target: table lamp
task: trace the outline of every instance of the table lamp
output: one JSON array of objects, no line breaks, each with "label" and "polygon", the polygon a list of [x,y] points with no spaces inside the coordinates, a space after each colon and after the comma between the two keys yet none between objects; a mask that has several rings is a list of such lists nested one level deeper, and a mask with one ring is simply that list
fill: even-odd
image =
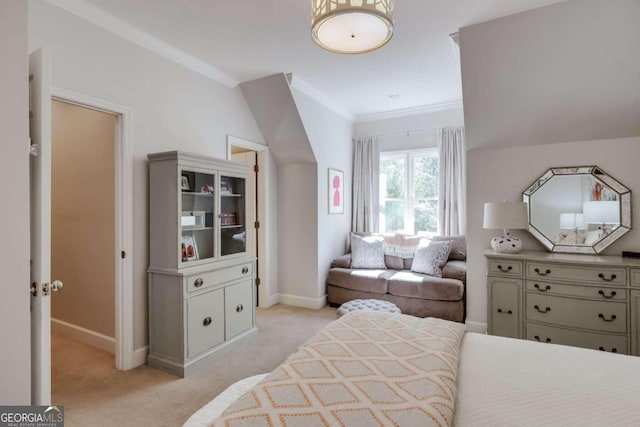
[{"label": "table lamp", "polygon": [[503,236],[492,238],[491,243],[493,250],[499,253],[517,253],[521,251],[522,247],[522,243],[519,238],[510,234],[509,229],[528,229],[528,204],[521,202],[489,202],[484,204],[484,218],[483,229],[503,229]]}]

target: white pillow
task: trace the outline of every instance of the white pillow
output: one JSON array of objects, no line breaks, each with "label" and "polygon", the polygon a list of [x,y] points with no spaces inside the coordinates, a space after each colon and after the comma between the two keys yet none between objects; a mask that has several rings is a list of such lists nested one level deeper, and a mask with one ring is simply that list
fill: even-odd
[{"label": "white pillow", "polygon": [[448,240],[446,241],[431,241],[428,246],[419,246],[416,252],[411,268],[412,271],[438,277],[442,277],[442,268],[447,262],[452,246],[452,241]]},{"label": "white pillow", "polygon": [[351,236],[351,250],[352,254],[351,263],[351,268],[376,269],[386,269],[384,257],[384,250],[383,246],[384,240],[383,236],[363,236],[352,233]]}]

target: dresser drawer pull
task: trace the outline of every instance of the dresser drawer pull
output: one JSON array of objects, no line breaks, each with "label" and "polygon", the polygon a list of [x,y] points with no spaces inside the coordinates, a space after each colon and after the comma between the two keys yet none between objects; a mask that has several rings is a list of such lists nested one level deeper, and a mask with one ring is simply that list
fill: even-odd
[{"label": "dresser drawer pull", "polygon": [[212,323],[212,319],[211,317],[207,317],[203,320],[203,324],[205,327],[210,325]]},{"label": "dresser drawer pull", "polygon": [[605,275],[601,273],[597,275],[599,276],[597,277],[601,278],[604,282],[605,281],[609,282],[615,280],[617,276],[615,274],[611,274],[610,278],[607,278],[604,276]]},{"label": "dresser drawer pull", "polygon": [[550,307],[546,307],[544,310],[540,309],[539,305],[535,305],[534,307],[538,312],[543,313],[547,313],[551,311],[551,309]]},{"label": "dresser drawer pull", "polygon": [[599,290],[598,294],[600,294],[603,298],[607,299],[611,299],[615,297],[616,296],[616,292],[615,291],[611,291],[610,295],[605,295],[605,294],[603,290]]},{"label": "dresser drawer pull", "polygon": [[497,311],[499,313],[509,314],[509,315],[513,314],[512,310],[504,311],[502,309],[498,308]]},{"label": "dresser drawer pull", "polygon": [[[616,348],[612,348],[611,353],[617,353],[617,349]],[[607,351],[604,347],[600,346],[599,349],[601,351]]]},{"label": "dresser drawer pull", "polygon": [[539,342],[551,343],[551,339],[550,338],[546,338],[543,342],[542,339],[537,335],[535,335],[534,338]]},{"label": "dresser drawer pull", "polygon": [[513,270],[513,267],[511,266],[507,266],[507,268],[503,268],[503,266],[502,265],[498,265],[497,268],[502,272],[509,272]]},{"label": "dresser drawer pull", "polygon": [[195,288],[196,287],[200,287],[203,286],[204,282],[202,278],[197,278],[194,283]]},{"label": "dresser drawer pull", "polygon": [[236,308],[236,312],[238,313],[242,312],[244,308],[242,304],[238,304]]},{"label": "dresser drawer pull", "polygon": [[247,266],[244,266],[242,269],[242,274],[247,274],[249,270]]},{"label": "dresser drawer pull", "polygon": [[617,318],[615,314],[611,315],[611,316],[608,320],[601,312],[599,315],[598,313],[598,317],[602,319],[603,321],[607,322],[611,322],[613,321]]},{"label": "dresser drawer pull", "polygon": [[535,268],[534,270],[538,275],[542,276],[546,276],[551,273],[551,270],[547,269],[546,269],[544,273],[539,270],[539,268]]},{"label": "dresser drawer pull", "polygon": [[551,287],[547,285],[543,290],[537,283],[533,285],[538,291],[543,292],[547,292],[551,290]]}]

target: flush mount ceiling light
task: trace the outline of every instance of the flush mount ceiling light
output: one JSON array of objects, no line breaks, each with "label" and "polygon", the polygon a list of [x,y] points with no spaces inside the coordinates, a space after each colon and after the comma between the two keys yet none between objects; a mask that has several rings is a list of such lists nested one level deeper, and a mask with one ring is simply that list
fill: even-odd
[{"label": "flush mount ceiling light", "polygon": [[384,46],[393,37],[393,0],[312,0],[312,38],[320,47],[336,53],[353,54],[369,52]]}]

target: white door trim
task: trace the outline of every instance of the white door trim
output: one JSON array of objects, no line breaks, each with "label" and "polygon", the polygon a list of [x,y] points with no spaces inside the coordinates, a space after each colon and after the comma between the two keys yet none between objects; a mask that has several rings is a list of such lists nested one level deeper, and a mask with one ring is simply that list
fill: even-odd
[{"label": "white door trim", "polygon": [[258,287],[259,306],[265,308],[277,303],[277,298],[272,297],[271,288],[272,284],[271,277],[275,277],[276,268],[275,264],[276,258],[271,255],[273,251],[267,250],[272,242],[273,235],[275,228],[273,220],[275,220],[270,213],[272,207],[270,197],[272,189],[272,184],[270,178],[270,152],[268,146],[231,135],[227,135],[227,159],[231,161],[231,156],[232,146],[241,147],[257,152],[257,156],[260,176],[258,180],[258,216],[257,220],[262,224],[258,232],[258,257],[260,261],[259,267],[261,283]]},{"label": "white door trim", "polygon": [[[132,144],[132,112],[131,108],[90,96],[57,87],[52,87],[52,98],[58,100],[107,113],[116,114],[117,118],[115,172],[115,258],[115,310],[115,338],[116,348],[115,354],[116,368],[122,370],[135,368],[133,310],[133,188],[132,179],[133,175]],[[125,252],[125,258],[121,258],[121,251]]]}]

